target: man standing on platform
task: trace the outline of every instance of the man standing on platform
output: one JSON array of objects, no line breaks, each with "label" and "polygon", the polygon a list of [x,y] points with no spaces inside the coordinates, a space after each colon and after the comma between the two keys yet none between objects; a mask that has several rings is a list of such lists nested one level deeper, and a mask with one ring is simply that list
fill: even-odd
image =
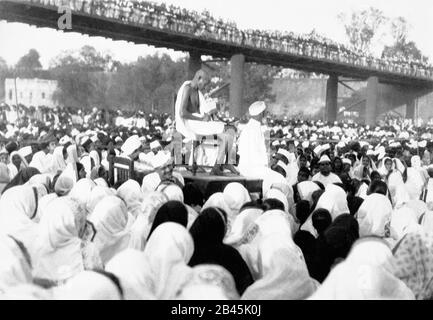
[{"label": "man standing on platform", "polygon": [[250,120],[243,129],[240,135],[238,144],[239,162],[238,168],[242,176],[251,177],[265,178],[271,169],[268,166],[268,157],[265,142],[265,138],[261,127],[261,123],[266,106],[263,101],[256,101],[249,108]]},{"label": "man standing on platform", "polygon": [[224,168],[228,169],[232,172],[238,174],[233,164],[225,164],[226,153],[233,147],[233,138],[224,132],[225,127],[225,123],[220,121],[211,121],[211,114],[213,110],[208,110],[210,109],[204,98],[202,91],[209,82],[209,77],[205,70],[198,70],[192,81],[186,81],[181,87],[178,92],[175,107],[176,130],[182,134],[185,138],[193,140],[194,147],[198,147],[198,142],[199,136],[217,135],[219,141],[218,154],[215,165],[210,174],[217,175],[223,175]]}]

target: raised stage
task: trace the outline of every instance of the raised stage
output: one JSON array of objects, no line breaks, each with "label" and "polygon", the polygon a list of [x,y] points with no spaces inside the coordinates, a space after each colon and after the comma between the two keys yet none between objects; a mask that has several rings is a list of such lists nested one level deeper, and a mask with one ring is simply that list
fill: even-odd
[{"label": "raised stage", "polygon": [[240,183],[245,186],[250,193],[262,193],[262,180],[258,179],[253,179],[229,173],[225,173],[224,176],[216,176],[205,173],[197,172],[195,176],[189,171],[182,171],[181,173],[186,183],[191,182],[195,182],[201,189],[206,199],[216,192],[222,192],[227,184],[232,182],[236,182]]}]

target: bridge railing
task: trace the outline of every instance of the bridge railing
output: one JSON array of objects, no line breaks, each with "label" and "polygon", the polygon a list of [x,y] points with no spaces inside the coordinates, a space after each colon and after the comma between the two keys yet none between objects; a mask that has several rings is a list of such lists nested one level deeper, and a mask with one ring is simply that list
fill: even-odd
[{"label": "bridge railing", "polygon": [[213,18],[208,12],[200,13],[162,4],[158,4],[146,1],[108,0],[104,1],[74,0],[22,0],[14,2],[28,2],[40,5],[57,7],[63,5],[70,6],[73,11],[94,15],[116,20],[124,23],[153,28],[187,35],[193,37],[238,46],[269,51],[303,57],[357,67],[371,70],[424,79],[433,79],[433,67],[421,61],[397,59],[379,59],[350,49],[331,40],[323,38],[316,34],[301,36],[292,33],[270,32],[258,30],[241,30],[233,23]]}]

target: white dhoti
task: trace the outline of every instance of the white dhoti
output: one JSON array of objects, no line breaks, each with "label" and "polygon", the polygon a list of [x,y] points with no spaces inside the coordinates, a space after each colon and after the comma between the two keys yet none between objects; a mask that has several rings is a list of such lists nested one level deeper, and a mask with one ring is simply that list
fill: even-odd
[{"label": "white dhoti", "polygon": [[[181,117],[181,102],[183,98],[184,87],[190,83],[190,81],[186,81],[181,87],[178,92],[175,107],[175,112],[176,130],[182,134],[186,138],[190,140],[197,140],[198,136],[204,136],[209,135],[220,134],[224,132],[225,123],[218,121],[206,121],[194,120],[186,119]],[[205,108],[206,102],[202,93],[199,90],[200,111],[200,115],[204,115]]]},{"label": "white dhoti", "polygon": [[224,122],[216,121],[205,121],[193,120],[186,119],[184,122],[185,127],[191,131],[191,133],[195,134],[196,135],[195,139],[197,139],[197,136],[207,136],[216,134],[220,134],[224,132],[225,124]]}]

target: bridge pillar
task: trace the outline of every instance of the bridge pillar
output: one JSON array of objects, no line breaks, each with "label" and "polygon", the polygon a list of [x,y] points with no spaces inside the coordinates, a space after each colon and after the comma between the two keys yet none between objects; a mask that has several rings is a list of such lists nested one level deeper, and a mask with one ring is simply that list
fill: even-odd
[{"label": "bridge pillar", "polygon": [[416,99],[412,98],[410,98],[406,104],[406,119],[415,119],[415,107]]},{"label": "bridge pillar", "polygon": [[189,54],[188,74],[188,79],[191,80],[192,80],[196,72],[201,69],[202,62],[201,57],[201,53],[196,51],[190,51]]},{"label": "bridge pillar", "polygon": [[367,83],[367,94],[366,105],[365,124],[367,125],[374,126],[376,122],[377,107],[378,97],[378,88],[379,84],[378,77],[369,77]]},{"label": "bridge pillar", "polygon": [[235,117],[242,117],[246,112],[243,105],[243,78],[245,58],[243,54],[238,54],[231,57],[231,65],[230,88],[230,116]]},{"label": "bridge pillar", "polygon": [[327,81],[326,96],[326,121],[333,122],[337,120],[338,104],[338,76],[336,75],[330,75]]}]

